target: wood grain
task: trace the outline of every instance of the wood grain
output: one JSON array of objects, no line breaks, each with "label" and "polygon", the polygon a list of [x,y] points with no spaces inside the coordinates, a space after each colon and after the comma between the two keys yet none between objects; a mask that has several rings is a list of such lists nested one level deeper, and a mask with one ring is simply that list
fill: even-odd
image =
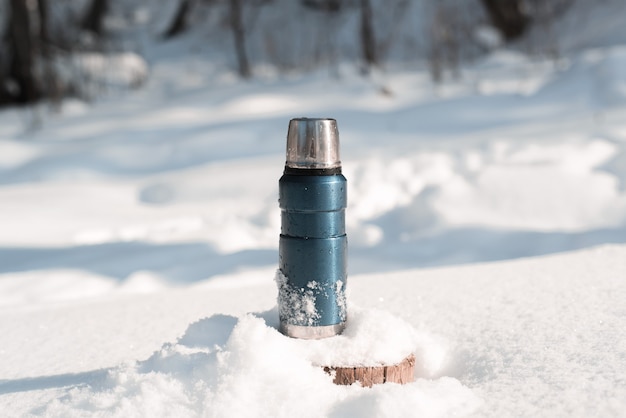
[{"label": "wood grain", "polygon": [[414,381],[415,356],[411,354],[398,364],[390,365],[347,367],[340,367],[336,366],[323,368],[328,374],[334,374],[334,383],[340,385],[349,385],[358,382],[364,387],[370,387],[375,384],[394,383],[404,384]]}]

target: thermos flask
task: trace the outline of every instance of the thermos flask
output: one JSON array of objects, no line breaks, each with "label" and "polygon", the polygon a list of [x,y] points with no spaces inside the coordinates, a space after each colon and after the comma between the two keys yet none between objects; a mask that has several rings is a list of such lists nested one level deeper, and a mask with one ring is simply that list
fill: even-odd
[{"label": "thermos flask", "polygon": [[278,302],[281,333],[294,338],[315,339],[330,337],[341,333],[346,323],[347,238],[345,228],[345,211],[347,204],[347,182],[341,171],[338,128],[336,120],[328,118],[297,118],[290,121],[287,135],[286,162],[283,175],[279,182],[279,204],[281,211],[281,231],[279,245]]}]

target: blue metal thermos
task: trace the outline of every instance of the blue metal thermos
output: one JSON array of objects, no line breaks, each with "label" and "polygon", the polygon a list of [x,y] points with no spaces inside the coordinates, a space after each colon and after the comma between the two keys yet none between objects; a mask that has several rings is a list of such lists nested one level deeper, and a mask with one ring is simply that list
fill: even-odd
[{"label": "blue metal thermos", "polygon": [[342,333],[346,320],[347,238],[345,228],[345,210],[347,203],[347,182],[341,171],[337,122],[333,119],[298,118],[290,120],[287,138],[286,161],[284,173],[279,182],[279,203],[281,210],[281,232],[279,246],[278,298],[280,329],[283,334],[294,338],[315,339],[333,336]]}]

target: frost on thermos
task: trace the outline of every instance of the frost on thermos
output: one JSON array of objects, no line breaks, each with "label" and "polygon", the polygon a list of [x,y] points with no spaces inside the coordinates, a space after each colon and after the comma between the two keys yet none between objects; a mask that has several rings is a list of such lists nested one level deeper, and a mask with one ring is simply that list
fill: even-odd
[{"label": "frost on thermos", "polygon": [[299,118],[290,120],[287,139],[285,171],[279,182],[279,203],[281,210],[281,232],[279,246],[279,269],[276,279],[279,291],[278,301],[281,332],[289,336],[299,338],[326,338],[341,333],[346,323],[346,301],[345,297],[347,242],[345,230],[345,210],[347,203],[347,184],[341,170],[337,124],[334,119]]},{"label": "frost on thermos", "polygon": [[282,322],[296,324],[300,324],[311,327],[315,326],[321,320],[321,313],[317,311],[316,302],[316,298],[319,293],[326,294],[330,292],[334,292],[338,294],[337,302],[342,321],[345,322],[346,316],[346,303],[344,287],[344,283],[340,280],[335,283],[334,289],[325,289],[321,283],[314,281],[307,283],[306,288],[300,288],[289,285],[287,277],[278,269],[275,279],[279,290],[279,315]]}]

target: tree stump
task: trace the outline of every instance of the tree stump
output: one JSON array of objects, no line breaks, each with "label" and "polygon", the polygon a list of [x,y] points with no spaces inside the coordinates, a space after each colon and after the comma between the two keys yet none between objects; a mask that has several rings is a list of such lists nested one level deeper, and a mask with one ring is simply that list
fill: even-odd
[{"label": "tree stump", "polygon": [[340,367],[336,366],[330,367],[324,367],[324,371],[330,374],[334,374],[334,378],[333,383],[340,385],[349,385],[359,381],[363,387],[370,387],[375,384],[394,383],[404,384],[412,382],[414,378],[415,357],[412,353],[401,362],[393,365],[382,365],[367,367],[368,366],[345,367]]}]

